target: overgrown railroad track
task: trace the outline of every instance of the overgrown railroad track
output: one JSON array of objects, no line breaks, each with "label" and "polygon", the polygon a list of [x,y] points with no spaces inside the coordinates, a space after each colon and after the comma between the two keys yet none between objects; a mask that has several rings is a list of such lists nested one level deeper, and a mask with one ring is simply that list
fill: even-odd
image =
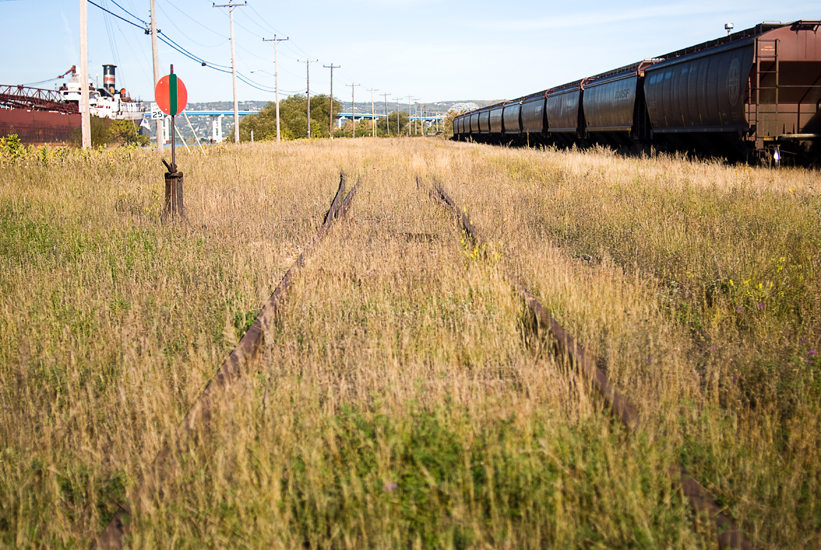
[{"label": "overgrown railroad track", "polygon": [[[330,206],[320,229],[285,275],[249,329],[206,387],[185,418],[173,440],[179,442],[208,425],[215,400],[230,398],[231,385],[238,383],[266,343],[265,335],[277,321],[278,313],[294,280],[297,270],[301,268],[314,249],[328,233],[334,221],[345,217],[359,186],[359,181],[346,196],[344,174],[337,192]],[[561,362],[574,366],[582,379],[599,393],[613,414],[631,433],[641,429],[641,415],[626,396],[617,389],[596,365],[591,353],[578,344],[577,340],[551,316],[547,310],[514,274],[506,273],[507,279],[533,316],[537,330],[544,329],[549,333],[550,347]],[[719,547],[751,549],[752,545],[717,505],[714,498],[679,464],[669,471],[674,484],[680,484],[682,492],[697,513],[706,515],[716,525]],[[485,249],[486,243],[464,210],[460,209],[438,182],[434,181],[430,196],[458,218],[461,228],[479,250]],[[128,522],[124,520],[131,510],[124,503],[120,510],[110,522],[98,539],[98,548],[121,548],[128,531]],[[168,443],[158,456],[150,472],[138,484],[149,491],[162,492],[162,479],[171,467],[175,450],[174,443]],[[435,238],[431,233],[401,233],[409,241],[429,242]],[[417,177],[417,186],[422,187]]]},{"label": "overgrown railroad track", "polygon": [[[190,409],[175,435],[174,441],[183,441],[201,427],[207,426],[216,400],[225,399],[233,384],[238,383],[265,344],[265,334],[274,325],[279,310],[286,298],[297,271],[301,268],[314,249],[326,236],[335,220],[344,218],[359,187],[359,181],[345,195],[346,177],[341,173],[339,187],[317,233],[288,270],[249,328]],[[124,517],[130,514],[130,506],[121,502],[120,509],[109,522],[97,540],[97,548],[122,548],[123,539],[128,533],[128,524]],[[137,485],[156,492],[162,489],[162,478],[168,474],[175,449],[174,443],[168,443],[159,453],[150,471]]]},{"label": "overgrown railroad track", "polygon": [[[633,434],[640,429],[641,415],[626,395],[619,391],[610,381],[605,373],[597,367],[591,353],[583,348],[571,334],[559,323],[514,274],[508,272],[507,277],[533,315],[539,327],[547,331],[556,353],[564,358],[577,369],[582,378],[596,390],[605,401],[612,414]],[[715,523],[718,534],[719,548],[739,548],[745,550],[752,550],[753,546],[727,516],[723,513],[713,497],[690,474],[685,467],[677,463],[670,471],[671,476],[675,482],[681,483],[681,490],[696,513],[704,514]],[[434,188],[429,195],[446,208],[457,218],[460,225],[476,246],[482,248],[486,247],[486,241],[471,222],[469,215],[454,202],[439,183],[434,180]]]}]

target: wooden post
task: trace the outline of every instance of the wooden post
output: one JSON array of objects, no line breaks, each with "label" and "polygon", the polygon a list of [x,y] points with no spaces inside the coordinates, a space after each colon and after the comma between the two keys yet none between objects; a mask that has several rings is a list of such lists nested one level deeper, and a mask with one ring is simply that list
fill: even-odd
[{"label": "wooden post", "polygon": [[164,174],[165,180],[165,208],[164,217],[169,217],[173,218],[179,216],[185,218],[183,195],[183,173],[177,171],[173,172],[167,172]]}]

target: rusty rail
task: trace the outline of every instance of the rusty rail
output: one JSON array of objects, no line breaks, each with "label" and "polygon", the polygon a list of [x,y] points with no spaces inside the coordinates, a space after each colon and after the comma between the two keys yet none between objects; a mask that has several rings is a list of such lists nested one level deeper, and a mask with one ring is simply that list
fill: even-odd
[{"label": "rusty rail", "polygon": [[[266,330],[272,326],[297,272],[319,242],[325,237],[335,220],[345,216],[358,189],[359,180],[345,197],[346,176],[341,173],[339,188],[325,216],[323,223],[311,241],[288,270],[261,310],[253,324],[246,332],[206,386],[178,428],[175,440],[177,444],[209,419],[216,400],[242,378],[243,367],[255,358],[260,348]],[[120,509],[97,538],[95,547],[99,549],[123,548],[123,537],[128,533],[128,525],[123,520],[132,513],[127,503],[120,503]],[[167,443],[158,454],[147,474],[139,481],[137,490],[154,485],[158,485],[160,476],[167,468],[176,447]]]},{"label": "rusty rail", "polygon": [[[570,363],[575,365],[579,373],[595,387],[602,396],[613,414],[633,433],[638,429],[641,418],[639,413],[626,396],[611,383],[605,373],[597,367],[594,359],[547,310],[523,284],[515,275],[508,273],[507,278],[536,318],[538,323],[549,331],[553,338],[553,345],[558,355],[566,357]],[[712,495],[680,464],[676,464],[669,469],[672,479],[680,478],[682,492],[696,512],[706,514],[715,524],[718,534],[718,543],[720,548],[727,549],[753,550],[753,546],[727,516],[723,513]],[[478,246],[484,245],[485,241],[471,222],[465,210],[460,209],[435,179],[434,190],[430,190],[430,196],[458,217],[463,229]]]}]

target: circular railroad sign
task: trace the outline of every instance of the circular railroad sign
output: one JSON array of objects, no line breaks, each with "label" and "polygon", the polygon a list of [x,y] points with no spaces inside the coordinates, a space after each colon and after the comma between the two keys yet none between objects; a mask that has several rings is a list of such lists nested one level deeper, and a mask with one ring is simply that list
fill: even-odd
[{"label": "circular railroad sign", "polygon": [[172,73],[161,78],[158,82],[155,88],[155,100],[162,112],[171,116],[175,116],[184,110],[187,103],[187,90],[182,80]]}]

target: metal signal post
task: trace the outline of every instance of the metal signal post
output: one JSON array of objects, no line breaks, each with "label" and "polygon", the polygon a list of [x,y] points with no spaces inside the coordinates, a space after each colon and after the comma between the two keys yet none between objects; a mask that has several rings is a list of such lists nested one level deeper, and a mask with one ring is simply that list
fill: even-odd
[{"label": "metal signal post", "polygon": [[164,216],[172,217],[177,216],[185,217],[183,198],[183,173],[177,171],[175,148],[176,137],[175,116],[184,110],[187,102],[187,91],[183,82],[174,73],[173,65],[171,65],[169,74],[159,80],[155,88],[155,100],[160,110],[171,117],[171,164],[161,159],[168,171],[165,175],[165,211]]}]

